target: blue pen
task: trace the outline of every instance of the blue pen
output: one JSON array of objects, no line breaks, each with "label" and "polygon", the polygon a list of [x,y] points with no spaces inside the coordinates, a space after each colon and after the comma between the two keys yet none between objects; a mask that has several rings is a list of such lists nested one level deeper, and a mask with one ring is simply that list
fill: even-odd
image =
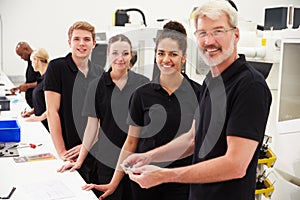
[{"label": "blue pen", "polygon": [[23,111],[23,114],[25,114],[27,109],[27,107],[25,107]]}]

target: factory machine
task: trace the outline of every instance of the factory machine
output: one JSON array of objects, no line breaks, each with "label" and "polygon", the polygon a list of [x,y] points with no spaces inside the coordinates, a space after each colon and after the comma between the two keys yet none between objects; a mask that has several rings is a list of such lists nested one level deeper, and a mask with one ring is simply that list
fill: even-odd
[{"label": "factory machine", "polygon": [[268,124],[265,134],[272,137],[272,143],[270,146],[276,156],[276,164],[271,169],[267,169],[268,178],[274,187],[272,192],[264,196],[267,200],[272,195],[272,200],[296,200],[300,199],[300,148],[299,144],[300,138],[300,66],[300,8],[290,5],[288,6],[265,8],[265,19],[264,30],[258,30],[255,24],[248,22],[241,22],[239,25],[241,32],[241,37],[238,48],[238,53],[244,53],[249,61],[251,61],[253,65],[263,69],[262,71],[271,90],[273,98]]}]

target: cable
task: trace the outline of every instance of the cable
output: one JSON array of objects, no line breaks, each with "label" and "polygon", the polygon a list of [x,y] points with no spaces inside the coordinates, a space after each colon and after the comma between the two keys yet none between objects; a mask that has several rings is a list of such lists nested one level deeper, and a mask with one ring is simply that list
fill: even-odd
[{"label": "cable", "polygon": [[146,23],[145,16],[143,12],[139,9],[135,8],[128,8],[130,9],[125,9],[125,12],[134,11],[135,11],[139,12],[142,16],[144,25],[147,26]]}]

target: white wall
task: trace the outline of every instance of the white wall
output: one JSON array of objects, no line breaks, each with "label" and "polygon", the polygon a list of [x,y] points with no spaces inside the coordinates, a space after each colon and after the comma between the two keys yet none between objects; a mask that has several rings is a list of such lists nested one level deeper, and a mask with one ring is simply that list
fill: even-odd
[{"label": "white wall", "polygon": [[[2,21],[2,33],[3,43],[1,44],[3,48],[2,57],[0,57],[3,70],[7,75],[24,75],[26,64],[15,54],[15,47],[18,41],[23,40],[28,41],[33,48],[44,47],[49,51],[51,58],[65,55],[69,50],[67,42],[67,30],[72,23],[79,20],[87,20],[96,27],[96,31],[106,31],[112,23],[112,13],[117,9],[137,8],[143,11],[146,17],[146,21],[148,25],[155,24],[157,19],[162,18],[174,19],[184,21],[188,20],[191,10],[202,0],[190,0],[180,1],[168,0],[160,1],[158,5],[155,1],[127,0],[110,0],[105,2],[98,0],[86,0],[82,1],[74,0],[0,0],[0,13]],[[243,18],[257,23],[263,25],[264,17],[264,8],[273,6],[294,4],[295,5],[300,5],[300,0],[257,0],[249,1],[235,0],[239,10],[240,16]],[[140,15],[132,13],[134,19],[139,20]]]}]

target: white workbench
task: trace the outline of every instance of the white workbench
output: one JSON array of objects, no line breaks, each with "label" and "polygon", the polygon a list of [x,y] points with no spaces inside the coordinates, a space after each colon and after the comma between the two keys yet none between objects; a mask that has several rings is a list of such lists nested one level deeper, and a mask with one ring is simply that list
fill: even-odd
[{"label": "white workbench", "polygon": [[[80,188],[86,183],[81,177],[78,172],[69,172],[59,173],[55,171],[65,163],[61,160],[60,160],[54,148],[50,135],[40,122],[25,122],[20,115],[21,110],[24,109],[27,105],[22,95],[18,94],[18,95],[9,97],[11,101],[11,111],[2,111],[0,115],[0,120],[15,119],[19,121],[21,133],[21,143],[43,144],[35,148],[18,148],[19,156],[28,156],[43,153],[51,153],[57,158],[53,160],[46,160],[20,163],[16,163],[12,157],[0,157],[0,197],[6,197],[13,187],[17,187],[10,199],[28,199],[33,200],[37,199],[42,200],[54,199],[83,200],[96,200],[97,198],[92,191],[85,191]],[[2,72],[0,83],[5,83],[4,87],[8,89],[14,86]]]}]

